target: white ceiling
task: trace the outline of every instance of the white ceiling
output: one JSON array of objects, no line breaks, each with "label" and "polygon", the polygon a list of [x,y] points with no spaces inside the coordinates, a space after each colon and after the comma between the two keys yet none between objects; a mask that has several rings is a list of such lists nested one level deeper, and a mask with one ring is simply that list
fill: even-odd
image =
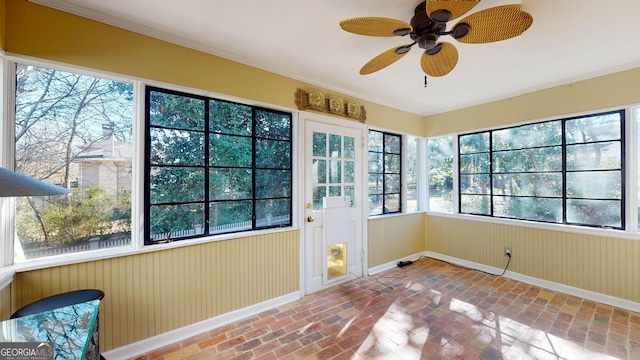
[{"label": "white ceiling", "polygon": [[[420,66],[421,49],[416,46],[404,57],[388,67],[370,75],[359,75],[360,68],[373,57],[390,48],[412,42],[407,38],[385,38],[360,36],[343,31],[338,24],[342,20],[355,17],[371,16],[395,18],[408,23],[419,0],[273,0],[269,1],[237,0],[31,0],[42,4],[213,54],[297,79],[343,94],[421,115],[429,115],[506,98],[533,91],[640,66],[640,43],[638,39],[640,12],[640,0],[522,0],[522,9],[533,16],[533,25],[521,36],[500,42],[485,44],[462,44],[445,35],[440,39],[454,43],[459,53],[459,64],[450,74],[439,78],[428,78],[428,88],[424,88],[424,75]],[[517,0],[484,0],[468,13],[495,6],[521,2]]]}]

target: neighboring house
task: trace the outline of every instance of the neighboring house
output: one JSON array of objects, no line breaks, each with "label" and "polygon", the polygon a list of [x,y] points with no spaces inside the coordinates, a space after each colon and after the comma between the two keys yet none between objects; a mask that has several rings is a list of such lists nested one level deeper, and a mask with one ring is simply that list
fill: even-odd
[{"label": "neighboring house", "polygon": [[132,153],[132,143],[117,141],[113,133],[113,127],[109,125],[103,125],[103,138],[90,146],[73,162],[77,164],[78,174],[78,178],[77,183],[80,188],[88,188],[99,186],[114,193],[131,189]]}]

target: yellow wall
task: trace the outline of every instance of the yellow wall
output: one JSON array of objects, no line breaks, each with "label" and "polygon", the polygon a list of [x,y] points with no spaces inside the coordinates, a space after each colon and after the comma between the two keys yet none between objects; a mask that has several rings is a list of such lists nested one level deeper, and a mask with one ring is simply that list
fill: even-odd
[{"label": "yellow wall", "polygon": [[640,68],[637,68],[570,84],[556,87],[481,105],[440,114],[427,117],[427,136],[433,136],[508,125],[526,121],[530,121],[589,111],[598,110],[611,107],[640,103]]},{"label": "yellow wall", "polygon": [[[98,288],[107,293],[100,307],[101,335],[101,351],[118,347],[235,310],[294,292],[299,290],[299,231],[289,231],[271,234],[183,247],[174,249],[26,272],[17,274],[12,287],[16,293],[19,307],[49,295],[81,288]],[[4,304],[4,291],[0,297]]]},{"label": "yellow wall", "polygon": [[[504,266],[505,258],[502,251],[506,245],[513,247],[513,259],[509,269],[518,273],[633,301],[640,303],[640,241],[574,234],[566,232],[548,231],[516,226],[501,225],[464,219],[456,219],[429,215],[427,221],[427,250],[500,268]],[[464,109],[427,117],[427,133],[432,136],[508,125],[531,120],[542,119],[640,103],[640,68],[637,68],[507,99]]]},{"label": "yellow wall", "polygon": [[425,251],[425,217],[424,213],[415,213],[417,214],[376,218],[368,220],[368,268],[372,268],[405,257]]},{"label": "yellow wall", "polygon": [[10,318],[12,306],[11,300],[12,302],[12,293],[11,288],[16,285],[11,285],[6,287],[0,291],[0,320],[6,319]]},{"label": "yellow wall", "polygon": [[[242,64],[182,47],[83,18],[30,3],[25,0],[7,1],[7,51],[16,54],[22,54],[40,58],[185,86],[296,109],[294,94],[297,88],[309,89],[311,85]],[[423,136],[425,131],[422,117],[365,101],[359,100],[367,111],[367,124]]]},{"label": "yellow wall", "polygon": [[640,303],[640,241],[554,231],[511,225],[496,224],[488,222],[458,219],[432,215],[427,218],[427,250],[434,252],[503,269],[507,261],[504,255],[504,246],[512,247],[512,259],[508,269],[517,273],[608,295]]},{"label": "yellow wall", "polygon": [[[108,350],[218,315],[299,290],[299,231],[290,231],[270,235],[250,237],[104,260],[18,273],[12,286],[0,292],[0,317],[7,318],[16,308],[48,295],[79,288],[95,287],[104,290],[107,295],[101,306],[102,350]],[[1,45],[9,54],[22,55],[209,91],[294,109],[296,88],[309,89],[311,85],[275,74],[55,10],[21,0],[0,0],[0,15],[5,21],[0,31]],[[359,100],[367,111],[367,124],[417,135],[425,135],[423,117],[365,101]]]},{"label": "yellow wall", "polygon": [[0,49],[4,49],[5,47],[5,28],[6,18],[5,1],[7,0],[0,0]]}]

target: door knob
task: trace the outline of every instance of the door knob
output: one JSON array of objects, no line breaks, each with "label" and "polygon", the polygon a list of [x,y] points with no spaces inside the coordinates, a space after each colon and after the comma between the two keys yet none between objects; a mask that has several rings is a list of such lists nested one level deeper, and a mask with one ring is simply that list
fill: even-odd
[{"label": "door knob", "polygon": [[311,216],[308,216],[307,218],[307,222],[313,222],[314,220],[315,219]]}]

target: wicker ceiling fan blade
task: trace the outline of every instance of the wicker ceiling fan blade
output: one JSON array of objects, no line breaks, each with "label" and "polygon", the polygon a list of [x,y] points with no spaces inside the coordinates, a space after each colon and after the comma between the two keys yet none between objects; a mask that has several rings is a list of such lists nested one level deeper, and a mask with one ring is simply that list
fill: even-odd
[{"label": "wicker ceiling fan blade", "polygon": [[402,36],[408,34],[412,29],[411,25],[403,21],[389,18],[375,17],[360,17],[341,21],[340,25],[343,30],[360,35],[388,37],[393,36]]},{"label": "wicker ceiling fan blade", "polygon": [[[360,73],[362,75],[370,74],[377,71],[382,69],[392,64],[401,58],[408,53],[408,49],[410,49],[411,44],[401,46],[392,48],[380,54],[372,59],[361,68]],[[397,52],[398,49],[404,49],[401,51]]]},{"label": "wicker ceiling fan blade", "polygon": [[522,11],[519,4],[499,6],[480,11],[470,15],[459,21],[459,24],[467,24],[471,27],[469,33],[457,40],[463,43],[489,43],[509,39],[520,35],[530,27],[533,21],[532,17],[529,13]]},{"label": "wicker ceiling fan blade", "polygon": [[[437,21],[445,22],[460,17],[469,11],[481,1],[479,0],[427,0],[426,7],[428,16]],[[450,15],[445,15],[447,11]],[[440,16],[445,16],[444,18]]]},{"label": "wicker ceiling fan blade", "polygon": [[424,72],[429,76],[438,77],[446,75],[454,69],[458,61],[458,52],[454,45],[446,42],[442,42],[437,44],[434,48],[424,52],[421,58],[421,66]]}]

